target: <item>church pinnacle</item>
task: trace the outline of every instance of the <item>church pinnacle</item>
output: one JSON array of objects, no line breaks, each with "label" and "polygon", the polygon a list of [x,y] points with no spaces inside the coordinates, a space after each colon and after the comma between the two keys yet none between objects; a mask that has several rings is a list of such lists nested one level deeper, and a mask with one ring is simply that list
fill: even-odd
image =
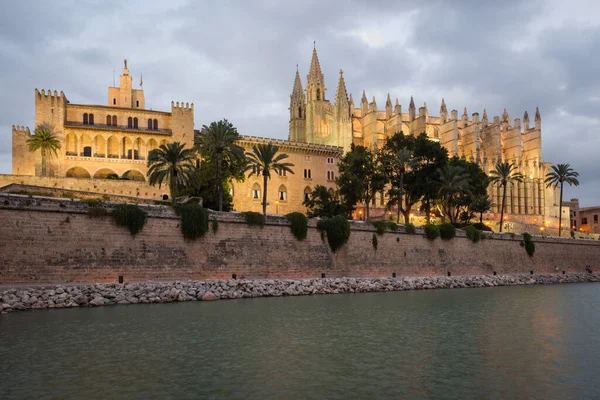
[{"label": "church pinnacle", "polygon": [[348,105],[348,96],[345,83],[343,76],[343,70],[340,69],[339,75],[338,86],[337,85],[335,104],[338,105]]},{"label": "church pinnacle", "polygon": [[298,73],[298,69],[296,72],[294,84],[292,93],[292,97],[300,96],[302,97],[304,96],[304,92],[302,86],[302,84],[299,72]]},{"label": "church pinnacle", "polygon": [[308,100],[311,101],[317,100],[318,101],[325,100],[325,91],[324,76],[321,69],[317,53],[316,47],[314,47],[308,76],[307,77],[307,88]]}]

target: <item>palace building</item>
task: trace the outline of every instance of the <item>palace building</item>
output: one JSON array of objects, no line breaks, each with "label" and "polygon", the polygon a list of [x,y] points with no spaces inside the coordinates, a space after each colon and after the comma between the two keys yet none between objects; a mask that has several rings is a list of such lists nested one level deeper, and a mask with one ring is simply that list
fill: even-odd
[{"label": "palace building", "polygon": [[[439,141],[450,154],[480,164],[487,174],[499,160],[514,162],[527,179],[511,188],[507,196],[507,220],[532,225],[555,218],[561,212],[557,190],[545,188],[543,180],[551,164],[542,160],[541,116],[537,109],[532,124],[527,113],[511,122],[507,112],[490,119],[484,109],[481,119],[478,113],[468,114],[466,108],[460,118],[456,110],[449,111],[442,98],[439,116],[431,116],[425,104],[417,110],[412,96],[407,112],[388,95],[383,109],[378,108],[375,98],[369,102],[364,91],[357,108],[348,92],[341,69],[333,102],[328,100],[324,77],[315,47],[304,88],[297,70],[290,101],[289,139],[283,140],[243,135],[239,143],[249,152],[255,144],[273,142],[289,155],[295,174],[274,175],[268,185],[268,212],[281,214],[296,211],[305,211],[302,201],[318,184],[334,190],[338,159],[354,143],[375,149],[381,147],[388,137],[399,131],[414,135],[426,132],[431,140]],[[79,178],[79,182],[102,181],[103,191],[108,194],[106,178],[126,178],[137,183],[134,189],[120,190],[121,194],[162,198],[168,191],[146,185],[148,153],[162,144],[177,141],[192,147],[195,135],[202,134],[194,128],[194,104],[172,101],[170,111],[158,111],[146,108],[143,88],[134,89],[126,60],[118,87],[109,87],[106,105],[71,104],[63,93],[35,89],[35,126],[46,124],[51,126],[61,144],[58,156],[47,157],[49,181],[44,184],[59,188],[84,188],[89,191],[90,185],[73,185],[73,178]],[[26,141],[33,134],[29,128],[12,126],[12,178],[2,177],[1,182],[13,181],[27,184],[27,177],[41,177],[41,153],[29,151]],[[240,211],[261,211],[262,178],[253,176],[241,183],[232,182],[234,209]],[[493,213],[498,212],[502,193],[499,187],[490,187],[489,191],[494,203]],[[371,216],[382,217],[386,200],[383,194],[375,203]],[[568,225],[568,209],[565,216]]]}]

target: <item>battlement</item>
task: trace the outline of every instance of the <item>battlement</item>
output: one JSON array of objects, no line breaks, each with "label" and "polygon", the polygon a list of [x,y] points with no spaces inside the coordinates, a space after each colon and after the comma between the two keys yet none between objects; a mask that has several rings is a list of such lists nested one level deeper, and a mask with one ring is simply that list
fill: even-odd
[{"label": "battlement", "polygon": [[13,125],[12,127],[12,131],[13,135],[22,135],[31,136],[31,133],[29,127],[21,126],[16,125],[18,126]]},{"label": "battlement", "polygon": [[179,109],[187,111],[193,111],[194,109],[194,105],[193,103],[175,102],[172,101],[171,104],[172,109]]},{"label": "battlement", "polygon": [[66,100],[65,96],[63,91],[60,91],[60,93],[55,90],[53,92],[49,89],[46,93],[46,90],[42,89],[40,92],[37,87],[36,89],[35,87],[35,94],[38,99],[42,99],[42,97],[47,98],[54,99],[58,99],[60,98]]}]

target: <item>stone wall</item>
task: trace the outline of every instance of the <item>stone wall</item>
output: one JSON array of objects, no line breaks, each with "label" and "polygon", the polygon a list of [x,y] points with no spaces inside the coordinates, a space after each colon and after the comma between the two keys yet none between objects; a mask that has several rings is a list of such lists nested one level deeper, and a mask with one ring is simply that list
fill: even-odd
[{"label": "stone wall", "polygon": [[422,234],[388,233],[378,237],[378,250],[372,247],[373,227],[364,223],[352,223],[352,232],[349,243],[333,255],[316,228],[316,221],[310,221],[308,236],[303,242],[294,238],[284,217],[269,216],[265,228],[248,226],[238,213],[216,213],[211,216],[220,220],[217,233],[208,232],[204,238],[193,241],[184,240],[180,231],[180,221],[167,206],[143,206],[149,215],[146,227],[133,238],[125,228],[114,225],[109,217],[102,219],[88,217],[86,204],[77,200],[45,198],[0,194],[0,277],[0,284],[30,283],[115,282],[123,274],[125,281],[203,279],[228,279],[234,274],[239,278],[315,278],[324,273],[329,277],[369,277],[432,275],[491,274],[533,273],[581,273],[588,269],[600,271],[600,241],[534,237],[536,252],[531,259],[520,245],[521,237],[508,234],[496,234],[478,243],[473,243],[461,232],[451,241],[428,240]]}]

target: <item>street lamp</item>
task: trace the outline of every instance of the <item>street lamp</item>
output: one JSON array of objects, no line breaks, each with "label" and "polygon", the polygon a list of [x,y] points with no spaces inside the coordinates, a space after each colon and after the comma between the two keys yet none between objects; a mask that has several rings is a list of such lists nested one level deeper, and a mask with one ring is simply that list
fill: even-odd
[{"label": "street lamp", "polygon": [[279,202],[277,199],[276,204],[276,214],[280,214],[278,212],[278,206]]}]

